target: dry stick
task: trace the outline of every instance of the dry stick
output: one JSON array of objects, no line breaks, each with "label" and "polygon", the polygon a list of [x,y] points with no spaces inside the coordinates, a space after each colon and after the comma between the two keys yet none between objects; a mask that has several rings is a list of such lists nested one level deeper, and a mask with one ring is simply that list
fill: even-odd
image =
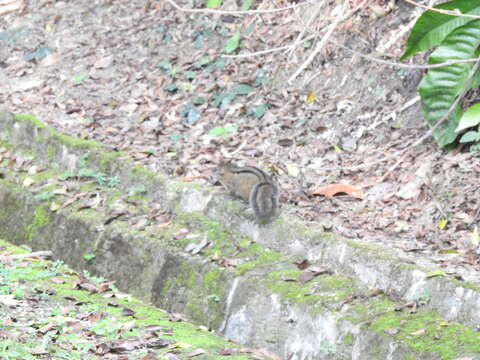
[{"label": "dry stick", "polygon": [[455,64],[460,64],[465,63],[476,62],[480,61],[480,58],[475,58],[456,60],[450,60],[442,63],[427,65],[413,65],[405,64],[397,62],[393,62],[380,59],[370,55],[367,55],[342,45],[334,40],[329,39],[329,41],[337,46],[363,58],[379,63],[383,64],[397,67],[401,68],[416,69],[425,69],[438,68]]},{"label": "dry stick", "polygon": [[[380,63],[403,68],[426,69],[441,67],[459,63],[476,62],[469,77],[468,82],[476,71],[480,63],[480,58],[447,61],[443,63],[430,65],[411,65],[387,61],[363,54],[340,44],[333,40],[329,39],[331,33],[341,19],[338,15],[335,22],[331,24],[329,30],[322,41],[329,41],[334,44],[361,57]],[[328,167],[318,168],[318,170],[356,170],[366,168],[381,163],[399,155],[418,145],[431,136],[436,128],[445,121],[458,103],[465,92],[465,89],[458,97],[444,116],[421,138],[406,148],[376,161],[360,165],[344,167]],[[166,0],[174,7],[180,11],[196,13],[244,14],[261,13],[268,13],[288,10],[300,6],[314,2],[314,0],[308,0],[303,3],[297,4],[289,7],[270,10],[231,11],[227,11],[208,9],[187,9],[179,7],[173,0]],[[292,47],[314,38],[317,35],[313,35],[303,40],[286,46],[244,55],[222,55],[222,57],[229,57],[233,58],[240,57],[248,57],[280,50]],[[463,14],[452,13],[448,13],[448,11],[427,7],[430,10],[457,16],[476,17]],[[383,179],[392,171],[396,168],[401,161],[399,161],[381,178]],[[345,17],[347,18],[357,11],[359,7],[363,4],[363,2]],[[422,7],[426,7],[409,0],[403,0]],[[312,59],[302,67],[305,67],[313,60],[313,56]],[[320,50],[315,49],[314,55]],[[345,7],[346,1],[341,9]]]},{"label": "dry stick", "polygon": [[296,77],[312,62],[314,58],[321,50],[329,39],[339,22],[343,21],[349,18],[354,14],[362,7],[367,3],[367,0],[363,1],[359,4],[352,10],[342,17],[343,13],[348,1],[346,0],[343,4],[341,9],[335,20],[328,28],[327,32],[320,42],[317,45],[315,49],[312,53],[296,72],[292,75],[288,81],[290,85]]},{"label": "dry stick", "polygon": [[335,29],[339,22],[345,18],[343,13],[347,5],[348,0],[345,0],[340,11],[339,12],[334,21],[329,27],[328,31],[322,39],[317,45],[315,49],[309,56],[307,59],[288,80],[286,83],[291,84],[295,79],[313,60],[316,56],[323,48],[329,38]]},{"label": "dry stick", "polygon": [[[423,141],[432,136],[434,131],[445,121],[457,105],[466,91],[466,85],[462,91],[446,113],[445,113],[435,125],[427,131],[427,133],[419,139],[405,148],[396,152],[393,154],[386,156],[379,160],[359,165],[354,166],[340,167],[329,167],[317,168],[316,170],[332,171],[339,170],[356,170],[370,167],[374,165],[379,164],[383,162],[391,159],[408,151],[414,147],[420,145]],[[379,182],[383,181],[389,173],[395,169],[403,160],[405,156],[405,154],[396,164],[389,169],[385,175],[383,175]],[[465,84],[469,84],[469,82],[479,67],[480,61],[478,61],[474,66]]]},{"label": "dry stick", "polygon": [[465,93],[466,92],[471,79],[478,69],[480,65],[480,62],[477,62],[472,68],[467,80],[464,85],[462,90],[456,99],[452,104],[448,110],[437,122],[427,133],[415,142],[406,148],[401,150],[396,154],[404,154],[381,178],[379,182],[383,182],[384,179],[403,161],[407,154],[406,153],[407,151],[420,144],[425,140],[432,135],[436,128],[437,128],[447,120],[449,116],[453,111],[458,104]]},{"label": "dry stick", "polygon": [[268,53],[277,52],[291,48],[296,47],[294,46],[300,45],[306,42],[306,41],[314,39],[318,35],[312,35],[310,36],[297,42],[292,43],[292,44],[274,48],[259,51],[251,53],[242,54],[234,55],[224,55],[226,54],[219,55],[223,58],[238,58],[255,57],[259,55],[268,54]]},{"label": "dry stick", "polygon": [[[400,68],[413,69],[429,69],[442,67],[457,64],[467,63],[480,61],[480,58],[475,58],[456,60],[450,60],[442,63],[426,65],[413,65],[380,59],[374,56],[364,54],[343,45],[334,40],[328,39],[329,42],[358,56],[382,64]],[[318,36],[318,33],[288,45],[283,46],[251,53],[234,55],[220,55],[224,58],[240,58],[253,57],[273,52],[277,52],[300,45],[307,41],[311,40]]]},{"label": "dry stick", "polygon": [[[329,39],[330,42],[361,57],[383,64],[402,68],[419,69],[425,69],[436,68],[461,63],[477,62],[477,67],[480,58],[476,58],[460,60],[447,61],[443,63],[428,65],[411,65],[387,61],[376,58],[356,51],[340,44],[333,40]],[[357,170],[367,168],[389,160],[418,145],[432,135],[434,130],[447,118],[443,119],[438,122],[421,138],[416,142],[404,149],[382,158],[382,159],[364,164],[344,167],[327,167],[317,168],[317,170],[327,171],[348,170]],[[237,57],[252,56],[252,54],[242,55],[230,56],[224,55],[224,57]],[[276,50],[266,50],[253,54],[255,55],[270,52]],[[276,49],[285,49],[285,48],[298,45],[296,43]],[[312,36],[299,42],[301,43],[317,35],[312,35]],[[461,95],[454,104],[455,107],[461,97]],[[412,101],[415,102],[419,100],[416,96]],[[411,105],[411,104],[402,108],[403,109]],[[451,110],[447,115],[448,116],[450,114]],[[385,178],[385,174],[382,178]],[[395,167],[399,164],[398,162]],[[389,170],[391,173],[392,169]]]},{"label": "dry stick", "polygon": [[319,1],[317,0],[307,0],[301,3],[296,4],[286,7],[267,10],[248,10],[230,11],[211,9],[195,9],[183,8],[178,5],[172,0],[165,0],[178,10],[185,12],[194,13],[217,14],[229,15],[256,14],[262,14],[279,12],[293,9],[302,6]]},{"label": "dry stick", "polygon": [[[304,25],[302,30],[294,42],[295,43],[299,42],[303,37],[305,33],[306,31],[307,33],[308,28],[311,24],[313,20],[317,17],[318,13],[323,9],[325,2],[324,0],[323,3],[318,5],[314,12],[307,21],[308,22]],[[293,53],[293,46],[290,50],[289,55],[290,57]]]},{"label": "dry stick", "polygon": [[429,10],[448,15],[460,17],[467,17],[476,19],[480,19],[480,16],[468,14],[464,14],[459,11],[458,9],[452,10],[448,10],[436,8],[433,7],[420,4],[412,0],[402,0],[412,5]]},{"label": "dry stick", "polygon": [[[251,18],[250,22],[246,24],[245,28],[247,28],[253,24],[260,15],[259,16]],[[257,9],[260,10],[263,6],[267,0],[262,0],[262,2],[258,5]]]},{"label": "dry stick", "polygon": [[[419,101],[420,100],[420,96],[418,95],[416,96],[415,96],[411,99],[394,109],[390,114],[390,115],[386,116],[387,119],[389,119],[389,116],[392,116],[392,114],[399,112],[400,113],[402,112]],[[385,120],[385,117],[384,118]]]},{"label": "dry stick", "polygon": [[53,252],[51,251],[38,251],[36,252],[29,253],[23,254],[19,254],[3,256],[0,256],[0,261],[4,261],[20,259],[37,257],[38,258],[49,258],[53,257]]}]

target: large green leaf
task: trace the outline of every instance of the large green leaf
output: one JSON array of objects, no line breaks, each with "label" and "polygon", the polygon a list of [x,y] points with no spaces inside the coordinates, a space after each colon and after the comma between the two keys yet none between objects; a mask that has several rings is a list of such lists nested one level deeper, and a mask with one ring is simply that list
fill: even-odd
[{"label": "large green leaf", "polygon": [[[434,126],[439,119],[445,114],[462,90],[469,87],[466,83],[470,72],[474,63],[463,63],[430,69],[419,85],[418,89],[422,100],[422,108],[424,116],[430,126]],[[480,44],[480,20],[476,20],[454,30],[432,54],[429,59],[429,64],[435,64],[444,62],[448,60],[465,59],[471,58],[475,56],[477,49]],[[449,118],[440,125],[434,132],[435,139],[440,146],[444,147],[453,142],[458,134],[455,133],[461,114],[461,110],[458,104],[456,108],[450,115]]]},{"label": "large green leaf", "polygon": [[456,132],[459,132],[468,128],[476,126],[480,123],[480,103],[478,103],[473,105],[465,111],[460,120],[458,127],[456,128]]},{"label": "large green leaf", "polygon": [[[421,51],[429,49],[434,46],[441,44],[444,39],[455,29],[473,20],[472,18],[466,17],[460,17],[442,14],[434,11],[426,11],[420,16],[411,32],[407,41],[407,48],[401,59],[403,60]],[[464,13],[476,15],[480,15],[480,0],[455,0],[435,6],[435,8],[449,10],[457,9]]]},{"label": "large green leaf", "polygon": [[478,69],[475,74],[472,80],[472,82],[470,86],[470,89],[475,88],[479,86],[480,86],[480,69]]},{"label": "large green leaf", "polygon": [[222,0],[207,0],[207,8],[216,9],[214,8],[219,8],[222,2]]},{"label": "large green leaf", "polygon": [[227,42],[225,49],[225,52],[228,54],[232,53],[234,51],[239,47],[241,38],[241,33],[237,31],[233,35]]}]

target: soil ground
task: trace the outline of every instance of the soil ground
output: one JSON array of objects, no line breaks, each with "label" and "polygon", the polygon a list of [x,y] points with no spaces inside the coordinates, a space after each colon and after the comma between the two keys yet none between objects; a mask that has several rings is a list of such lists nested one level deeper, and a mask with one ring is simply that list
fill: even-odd
[{"label": "soil ground", "polygon": [[[211,181],[219,162],[225,158],[275,171],[282,191],[283,214],[293,213],[314,224],[319,223],[347,237],[386,243],[410,252],[429,257],[459,277],[468,277],[478,265],[479,184],[480,162],[477,155],[460,148],[447,153],[439,149],[431,139],[409,150],[399,165],[392,170],[399,157],[398,152],[423,135],[427,129],[417,103],[404,107],[416,94],[416,86],[423,72],[381,65],[355,55],[330,42],[296,79],[287,81],[308,57],[341,7],[338,1],[323,1],[321,10],[301,39],[314,34],[318,35],[292,49],[244,57],[223,57],[236,31],[242,34],[236,53],[243,54],[290,45],[304,32],[306,22],[315,7],[301,7],[281,12],[243,16],[190,13],[175,9],[169,2],[119,1],[47,1],[30,2],[19,11],[3,15],[0,24],[0,100],[5,109],[12,112],[32,114],[64,133],[105,143],[113,150],[127,151],[133,159],[155,170],[189,181]],[[379,1],[349,1],[345,13],[350,15],[336,29],[330,40],[366,54],[389,54],[392,61],[402,54],[408,29],[418,12],[399,0],[390,12],[380,12],[392,2]],[[326,184],[350,184],[366,193],[360,198],[347,196],[325,197],[312,194]],[[279,0],[262,4],[262,9],[292,6],[290,2]],[[184,8],[200,7],[195,2],[177,1]],[[238,5],[227,1],[224,7],[236,10]],[[422,63],[418,56],[411,63]]]}]

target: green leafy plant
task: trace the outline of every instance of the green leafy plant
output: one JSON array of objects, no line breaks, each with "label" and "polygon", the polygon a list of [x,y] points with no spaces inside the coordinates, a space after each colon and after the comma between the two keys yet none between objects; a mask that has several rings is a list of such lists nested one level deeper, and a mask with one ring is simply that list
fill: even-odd
[{"label": "green leafy plant", "polygon": [[81,168],[86,166],[88,162],[90,157],[90,153],[86,153],[81,155],[77,166]]},{"label": "green leafy plant", "polygon": [[86,260],[88,262],[92,260],[96,257],[96,255],[92,253],[85,253],[83,256],[84,260]]},{"label": "green leafy plant", "polygon": [[227,92],[223,92],[216,95],[213,102],[213,107],[227,107],[234,100],[236,96],[241,95],[247,95],[255,89],[250,85],[241,83],[234,86]]},{"label": "green leafy plant", "polygon": [[265,113],[270,107],[268,104],[260,104],[262,105],[258,105],[254,110],[253,113],[256,118],[261,118],[263,117]]},{"label": "green leafy plant", "polygon": [[221,299],[220,299],[219,295],[215,294],[210,294],[212,295],[208,295],[207,298],[208,300],[216,302],[220,302]]},{"label": "green leafy plant", "polygon": [[83,73],[81,73],[73,77],[73,81],[78,84],[79,84],[86,78],[87,74]]},{"label": "green leafy plant", "polygon": [[87,179],[95,181],[98,185],[102,186],[113,187],[117,187],[120,181],[119,181],[118,177],[114,176],[109,176],[101,172],[98,172],[90,168],[81,168],[77,171],[68,171],[59,176],[61,180],[75,179]]},{"label": "green leafy plant", "polygon": [[229,91],[233,94],[238,95],[246,95],[253,91],[254,89],[251,85],[245,84],[241,83],[243,84],[238,84],[232,87],[233,88]]},{"label": "green leafy plant", "polygon": [[408,300],[413,301],[419,301],[428,302],[430,301],[432,297],[431,293],[429,289],[418,289],[415,293],[410,296]]},{"label": "green leafy plant", "polygon": [[106,281],[105,278],[101,277],[98,277],[91,274],[90,273],[88,270],[83,270],[83,275],[88,279],[96,284],[99,284]]},{"label": "green leafy plant", "polygon": [[173,66],[168,60],[162,60],[157,66],[168,74],[173,77],[177,76],[177,75],[182,73],[182,70],[178,68]]},{"label": "green leafy plant", "polygon": [[471,147],[471,151],[480,151],[480,102],[467,109],[460,120],[459,124],[456,130],[457,133],[470,128],[474,128],[476,129],[471,129],[463,134],[459,141],[462,143],[466,143],[473,142],[476,144]]},{"label": "green leafy plant", "polygon": [[[462,119],[469,110],[463,113],[461,101],[457,103],[446,119],[439,124],[436,123],[443,118],[454,104],[459,100],[458,98],[468,90],[479,85],[478,72],[473,76],[470,75],[474,62],[464,62],[430,69],[420,83],[418,89],[422,102],[422,110],[427,123],[432,127],[436,125],[433,135],[437,143],[444,148],[451,146],[458,139],[461,127]],[[405,59],[419,52],[438,47],[429,57],[428,64],[437,64],[452,60],[462,60],[475,58],[479,56],[480,36],[480,20],[469,17],[451,15],[428,10],[419,17],[407,41],[407,48],[401,59]],[[464,14],[480,15],[480,2],[468,0],[455,0],[438,5],[434,8],[450,11],[457,10]],[[463,141],[471,140],[478,141],[472,134],[463,139]]]},{"label": "green leafy plant", "polygon": [[19,287],[18,287],[13,290],[12,295],[14,295],[14,298],[18,300],[20,300],[24,299],[25,295],[25,290],[23,288]]},{"label": "green leafy plant", "polygon": [[131,187],[128,192],[129,197],[130,196],[134,196],[143,194],[147,193],[146,187],[143,185],[138,185],[140,186]]},{"label": "green leafy plant", "polygon": [[43,192],[34,196],[35,199],[38,200],[42,201],[43,200],[49,200],[55,197],[55,195],[51,192]]},{"label": "green leafy plant", "polygon": [[176,92],[178,90],[178,86],[174,83],[171,83],[166,86],[165,85],[165,90],[171,93]]},{"label": "green leafy plant", "polygon": [[217,8],[221,5],[222,1],[223,0],[207,0],[207,8]]},{"label": "green leafy plant", "polygon": [[202,56],[193,66],[196,68],[200,68],[205,66],[209,64],[214,61],[214,58],[212,57],[206,56]]},{"label": "green leafy plant", "polygon": [[249,10],[251,7],[253,3],[253,0],[247,0],[245,1],[244,1],[241,7],[241,10],[244,11]]},{"label": "green leafy plant", "polygon": [[229,54],[233,52],[239,47],[241,38],[241,33],[239,32],[235,32],[232,37],[228,40],[225,48],[225,52],[228,54]]},{"label": "green leafy plant", "polygon": [[224,137],[228,136],[232,133],[238,129],[238,126],[230,124],[229,125],[223,126],[214,127],[214,128],[210,130],[209,135],[212,136],[220,136]]}]

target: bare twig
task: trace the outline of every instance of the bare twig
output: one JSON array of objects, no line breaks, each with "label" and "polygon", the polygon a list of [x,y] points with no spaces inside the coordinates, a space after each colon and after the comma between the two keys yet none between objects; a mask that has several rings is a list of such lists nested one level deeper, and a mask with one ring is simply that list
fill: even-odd
[{"label": "bare twig", "polygon": [[[456,60],[450,60],[442,63],[425,65],[417,65],[405,64],[398,62],[383,60],[371,55],[364,54],[343,45],[332,39],[328,39],[329,42],[360,57],[379,63],[390,66],[409,69],[427,69],[438,68],[455,64],[467,63],[480,61],[480,58],[476,58]],[[307,41],[314,39],[318,34],[314,34],[302,40],[297,41],[291,44],[279,47],[246,54],[230,55],[221,55],[221,57],[228,58],[238,58],[253,57],[266,54],[273,52],[276,52],[291,48],[302,44]]]},{"label": "bare twig", "polygon": [[404,154],[384,175],[383,175],[379,182],[381,182],[403,161],[406,156],[407,151],[417,146],[432,135],[437,128],[447,120],[450,114],[451,114],[458,104],[467,90],[471,79],[478,69],[480,65],[480,61],[473,66],[468,78],[464,85],[462,90],[454,102],[453,102],[448,110],[426,134],[412,144],[398,152],[394,155]]},{"label": "bare twig", "polygon": [[412,5],[429,10],[448,15],[459,17],[467,17],[476,19],[480,19],[480,16],[476,15],[469,14],[465,14],[461,13],[458,9],[452,10],[448,10],[436,8],[418,3],[412,0],[402,0]]},{"label": "bare twig", "polygon": [[[427,69],[438,68],[455,64],[467,63],[480,61],[480,58],[476,58],[456,60],[450,60],[442,63],[423,65],[414,65],[380,59],[374,56],[362,53],[345,46],[328,37],[327,41],[360,57],[382,64],[399,68],[414,69]],[[239,58],[254,57],[274,52],[277,52],[293,48],[317,37],[322,32],[326,30],[324,29],[315,33],[300,41],[300,36],[298,36],[296,41],[288,45],[283,46],[259,51],[251,53],[232,55],[220,55],[224,58]],[[343,21],[347,19],[359,10],[368,0],[364,0],[341,19],[339,21]],[[430,9],[435,9],[428,6],[421,6]],[[321,9],[320,5],[317,9]],[[166,0],[169,1],[173,0]]]},{"label": "bare twig", "polygon": [[295,79],[313,60],[316,56],[323,48],[326,43],[341,20],[345,19],[344,12],[346,7],[349,1],[345,0],[343,4],[341,9],[337,15],[333,23],[329,25],[327,32],[324,36],[321,41],[317,43],[316,47],[306,60],[289,79],[288,82],[290,85]]},{"label": "bare twig", "polygon": [[[324,0],[323,3],[318,5],[315,10],[307,21],[307,23],[303,25],[303,29],[297,37],[294,43],[298,43],[302,39],[304,35],[308,30],[308,29],[312,22],[323,8],[325,4]],[[290,55],[291,55],[293,51],[293,47],[291,47],[289,56]]]},{"label": "bare twig", "polygon": [[27,258],[37,258],[48,259],[53,257],[53,252],[51,251],[38,251],[36,252],[29,253],[23,254],[17,254],[4,256],[0,256],[0,261],[6,261],[22,259]]},{"label": "bare twig", "polygon": [[259,55],[262,55],[274,52],[277,52],[295,47],[295,46],[300,45],[309,40],[313,39],[318,36],[316,35],[311,35],[311,36],[293,43],[292,44],[274,48],[263,50],[256,52],[243,54],[233,55],[221,55],[221,57],[226,58],[238,58],[255,57]]},{"label": "bare twig", "polygon": [[473,67],[463,89],[457,98],[452,104],[448,111],[439,119],[435,125],[431,128],[420,138],[414,142],[408,145],[407,147],[392,154],[384,157],[376,161],[371,162],[353,166],[337,167],[328,167],[316,168],[316,170],[328,171],[347,170],[357,170],[367,168],[372,166],[389,160],[403,154],[403,155],[382,177],[379,182],[383,181],[404,159],[406,152],[419,145],[424,141],[429,138],[438,127],[445,122],[445,121],[458,104],[461,99],[465,93],[467,89],[467,85],[480,66],[480,59]]},{"label": "bare twig", "polygon": [[393,62],[380,59],[370,55],[367,55],[342,45],[334,40],[329,39],[329,41],[339,47],[355,54],[363,58],[365,58],[375,62],[387,65],[401,68],[418,69],[426,69],[437,68],[454,64],[468,63],[472,62],[476,62],[480,61],[480,58],[476,58],[456,60],[450,60],[442,63],[426,65],[413,65],[405,64],[397,62]]},{"label": "bare twig", "polygon": [[195,13],[213,14],[236,15],[263,14],[279,12],[290,10],[295,8],[313,3],[319,0],[307,0],[303,2],[286,7],[266,10],[249,10],[229,11],[213,9],[199,9],[183,8],[178,5],[172,0],[165,0],[169,3],[176,9],[184,12]]}]

